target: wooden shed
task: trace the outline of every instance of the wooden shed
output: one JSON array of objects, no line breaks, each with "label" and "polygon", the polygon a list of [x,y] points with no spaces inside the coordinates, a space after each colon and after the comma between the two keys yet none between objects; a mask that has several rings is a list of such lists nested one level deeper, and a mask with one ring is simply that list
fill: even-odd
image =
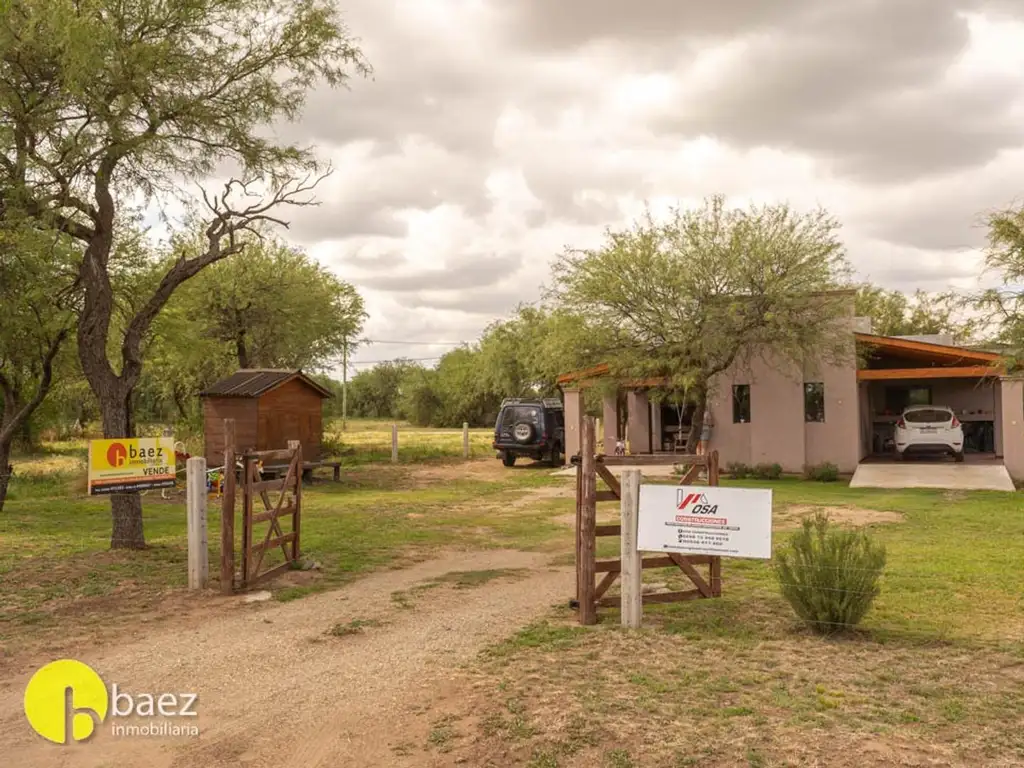
[{"label": "wooden shed", "polygon": [[323,427],[322,400],[333,396],[330,392],[299,370],[263,369],[242,369],[209,387],[199,394],[203,399],[205,454],[209,466],[219,466],[223,459],[224,444],[223,423],[225,419],[234,419],[237,450],[270,450],[286,448],[289,440],[301,440],[304,461],[320,460]]}]

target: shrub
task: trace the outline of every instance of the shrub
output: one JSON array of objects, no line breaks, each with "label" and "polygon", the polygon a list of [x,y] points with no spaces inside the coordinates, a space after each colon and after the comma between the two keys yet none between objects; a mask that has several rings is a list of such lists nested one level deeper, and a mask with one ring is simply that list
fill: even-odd
[{"label": "shrub", "polygon": [[830,462],[825,462],[820,464],[806,466],[804,472],[805,479],[814,481],[825,482],[834,482],[838,480],[839,470],[837,466]]},{"label": "shrub", "polygon": [[752,471],[752,476],[757,479],[768,480],[776,480],[781,478],[783,471],[781,465],[777,463],[770,464],[764,463],[760,463],[755,466]]},{"label": "shrub", "polygon": [[749,477],[751,474],[751,468],[740,462],[730,462],[726,465],[725,472],[731,477],[735,479],[743,479]]},{"label": "shrub", "polygon": [[861,621],[880,591],[879,581],[887,558],[884,545],[876,543],[864,532],[838,529],[831,526],[827,515],[820,512],[803,520],[802,527],[774,555],[773,566],[782,594],[798,616],[820,634],[833,634],[855,626]]}]

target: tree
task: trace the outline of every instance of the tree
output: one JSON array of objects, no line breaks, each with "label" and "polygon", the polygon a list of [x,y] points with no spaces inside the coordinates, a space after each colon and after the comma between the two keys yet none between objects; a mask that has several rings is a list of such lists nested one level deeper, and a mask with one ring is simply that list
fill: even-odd
[{"label": "tree", "polygon": [[752,206],[744,210],[728,208],[720,195],[691,210],[673,210],[665,222],[656,222],[650,211],[629,229],[607,232],[604,245],[594,249],[565,251],[554,264],[552,298],[564,309],[585,319],[594,346],[601,352],[616,377],[636,378],[667,377],[667,390],[683,389],[696,407],[687,449],[694,452],[700,432],[704,408],[717,374],[760,355],[783,364],[834,360],[852,355],[849,328],[839,321],[846,311],[845,299],[834,291],[844,286],[849,271],[835,220],[823,211],[799,215],[786,205]]},{"label": "tree", "polygon": [[973,319],[963,316],[960,311],[960,298],[951,292],[931,293],[919,290],[910,298],[902,292],[865,284],[858,287],[855,299],[855,312],[857,316],[868,317],[872,320],[872,332],[879,335],[894,336],[923,335],[949,335],[955,343],[964,343],[971,337],[976,327]]},{"label": "tree", "polygon": [[354,288],[301,251],[269,238],[249,244],[244,257],[215,263],[181,287],[154,322],[147,355],[150,362],[141,385],[185,422],[197,422],[196,396],[202,389],[238,368],[300,368],[310,372],[326,370],[341,356],[345,343],[352,349],[366,317],[362,298]]},{"label": "tree", "polygon": [[230,347],[239,368],[276,367],[321,370],[340,358],[345,345],[353,346],[366,317],[362,298],[352,285],[343,281],[302,251],[273,240],[263,240],[250,245],[244,259],[234,259],[214,264],[184,288],[181,304],[194,327],[190,339],[198,336]]},{"label": "tree", "polygon": [[349,381],[349,404],[351,415],[358,417],[377,419],[395,419],[400,417],[400,407],[403,383],[409,380],[414,371],[418,371],[421,367],[415,363],[402,360],[380,362],[371,368],[360,371]]},{"label": "tree", "polygon": [[0,233],[0,306],[4,309],[0,324],[0,489],[0,510],[2,512],[12,471],[10,460],[14,440],[30,423],[30,419],[50,391],[58,355],[73,328],[75,295],[74,272],[70,268],[67,238],[6,226]]},{"label": "tree", "polygon": [[988,222],[989,230],[986,254],[986,268],[999,274],[1002,285],[984,291],[974,297],[974,305],[987,322],[987,329],[995,342],[1004,348],[1011,369],[1018,370],[1024,365],[1024,291],[1021,287],[1024,282],[1024,207],[1006,209],[990,214]]},{"label": "tree", "polygon": [[[143,368],[143,345],[155,318],[179,286],[215,262],[241,252],[246,234],[270,223],[283,224],[280,206],[308,204],[320,172],[310,149],[268,140],[267,123],[298,117],[309,89],[318,82],[341,85],[352,73],[369,71],[329,0],[2,0],[4,24],[0,30],[0,183],[4,205],[79,242],[83,254],[77,272],[85,295],[76,330],[82,370],[99,401],[105,436],[132,436],[131,399]],[[199,252],[178,248],[153,290],[136,301],[137,310],[120,329],[112,325],[116,302],[110,264],[124,214],[133,201],[183,198],[204,233]],[[144,547],[141,499],[136,495],[112,496],[112,547]],[[230,177],[217,194],[204,190],[201,203],[185,191],[185,184],[214,175]]]}]

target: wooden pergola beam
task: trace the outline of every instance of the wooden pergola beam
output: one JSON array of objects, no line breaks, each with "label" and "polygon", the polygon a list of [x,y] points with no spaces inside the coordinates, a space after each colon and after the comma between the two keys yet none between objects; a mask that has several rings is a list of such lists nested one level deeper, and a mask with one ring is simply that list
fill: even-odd
[{"label": "wooden pergola beam", "polygon": [[988,365],[945,367],[911,368],[901,369],[863,369],[857,371],[857,379],[862,381],[885,380],[956,378],[975,378],[999,376],[1004,372],[999,368]]}]

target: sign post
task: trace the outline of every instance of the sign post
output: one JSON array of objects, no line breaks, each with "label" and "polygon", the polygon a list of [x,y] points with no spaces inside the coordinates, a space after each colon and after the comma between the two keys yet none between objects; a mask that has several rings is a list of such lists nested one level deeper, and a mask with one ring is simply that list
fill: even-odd
[{"label": "sign post", "polygon": [[768,489],[741,489],[716,487],[644,485],[640,487],[638,549],[643,551],[697,555],[766,559],[771,558],[771,531],[772,491]]},{"label": "sign post", "polygon": [[173,437],[153,438],[122,438],[89,441],[88,490],[90,495],[134,493],[140,491],[174,486],[176,477],[174,443]]},{"label": "sign post", "polygon": [[208,551],[206,466],[206,459],[202,457],[192,457],[187,460],[186,465],[187,532],[188,540],[188,588],[194,590],[207,588],[209,574]]}]

